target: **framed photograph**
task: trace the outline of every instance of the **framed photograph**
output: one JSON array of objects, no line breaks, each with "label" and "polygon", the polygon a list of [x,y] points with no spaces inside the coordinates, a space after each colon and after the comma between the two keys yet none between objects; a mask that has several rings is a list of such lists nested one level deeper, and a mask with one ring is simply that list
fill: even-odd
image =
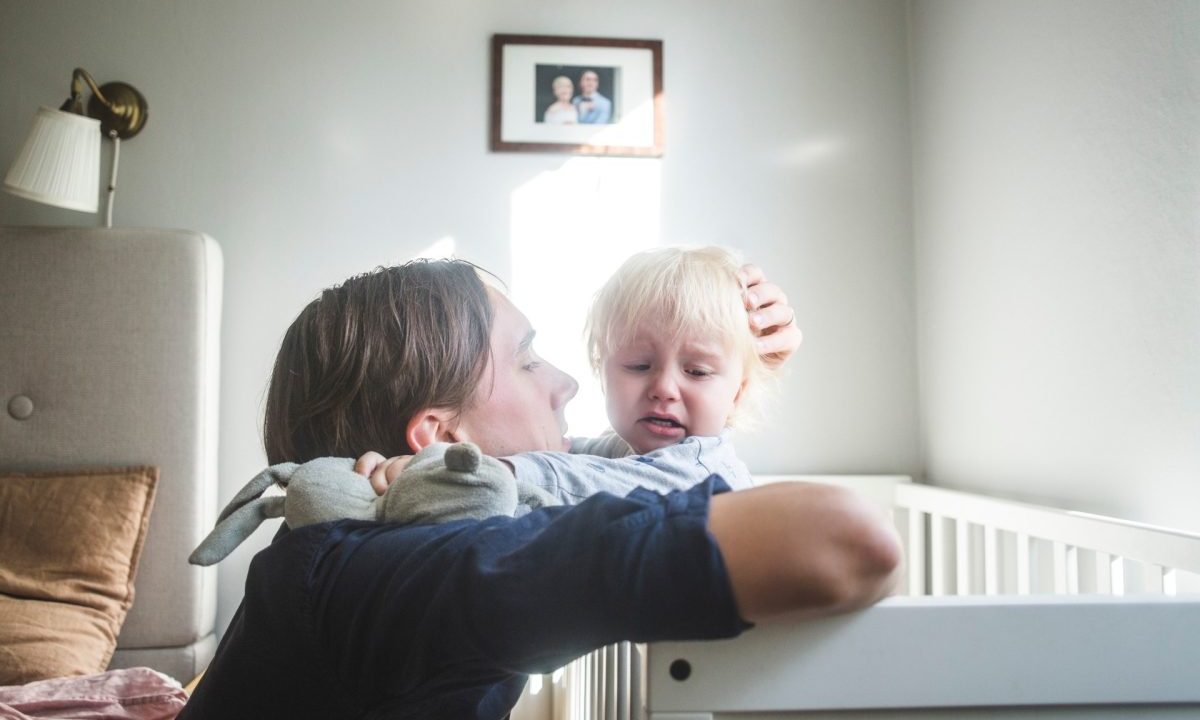
[{"label": "framed photograph", "polygon": [[495,151],[546,152],[592,155],[660,157],[663,152],[662,41],[646,40],[524,35],[494,35],[492,49],[491,149]]}]

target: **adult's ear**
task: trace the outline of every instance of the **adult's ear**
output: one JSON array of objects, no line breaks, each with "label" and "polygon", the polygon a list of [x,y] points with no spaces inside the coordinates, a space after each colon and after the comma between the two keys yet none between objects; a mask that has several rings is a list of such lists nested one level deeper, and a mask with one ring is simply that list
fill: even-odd
[{"label": "adult's ear", "polygon": [[406,426],[406,439],[410,448],[416,453],[436,442],[454,442],[455,413],[448,409],[440,408],[430,408],[415,413]]}]

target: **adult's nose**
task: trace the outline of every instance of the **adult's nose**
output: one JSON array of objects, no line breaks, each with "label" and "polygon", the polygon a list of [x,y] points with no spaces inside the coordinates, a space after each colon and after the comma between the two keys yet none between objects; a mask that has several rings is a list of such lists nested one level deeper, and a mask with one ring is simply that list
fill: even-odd
[{"label": "adult's nose", "polygon": [[557,375],[556,386],[554,394],[555,407],[560,408],[577,395],[579,388],[579,384],[572,376],[561,370],[554,365],[554,370]]}]

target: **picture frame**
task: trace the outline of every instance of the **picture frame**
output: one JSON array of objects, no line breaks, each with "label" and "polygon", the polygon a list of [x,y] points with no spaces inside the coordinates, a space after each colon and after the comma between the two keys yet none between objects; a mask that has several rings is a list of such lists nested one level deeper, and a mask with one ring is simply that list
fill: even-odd
[{"label": "picture frame", "polygon": [[490,145],[494,152],[551,152],[580,155],[662,157],[664,145],[663,119],[662,40],[502,34],[495,34],[492,41],[492,61]]}]

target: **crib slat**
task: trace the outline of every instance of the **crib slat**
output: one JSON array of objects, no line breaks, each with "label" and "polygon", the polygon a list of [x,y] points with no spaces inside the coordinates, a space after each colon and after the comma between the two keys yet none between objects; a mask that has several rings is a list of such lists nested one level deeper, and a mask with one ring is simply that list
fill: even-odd
[{"label": "crib slat", "polygon": [[1122,596],[1126,594],[1125,573],[1125,565],[1124,558],[1120,556],[1112,556],[1110,560],[1110,581],[1111,591],[1113,595]]},{"label": "crib slat", "polygon": [[607,647],[605,651],[606,656],[604,686],[605,704],[604,716],[606,720],[617,720],[618,714],[617,696],[618,692],[618,646],[614,644]]},{"label": "crib slat", "polygon": [[937,514],[930,514],[931,529],[930,534],[931,596],[942,596],[946,594],[946,563],[947,565],[944,520],[942,516]]},{"label": "crib slat", "polygon": [[1097,550],[1094,554],[1095,592],[1098,594],[1112,594],[1112,556],[1107,553]]},{"label": "crib slat", "polygon": [[576,697],[577,714],[573,716],[579,720],[589,720],[590,706],[591,698],[588,685],[590,682],[590,654],[581,658],[577,663],[577,677],[581,681],[577,684]]},{"label": "crib slat", "polygon": [[1124,558],[1118,555],[1097,551],[1095,564],[1096,568],[1097,583],[1096,592],[1101,594],[1124,595],[1126,591],[1125,585]]},{"label": "crib slat", "polygon": [[599,670],[597,680],[597,686],[595,690],[599,707],[597,714],[598,720],[611,720],[609,716],[609,699],[610,657],[609,653],[611,646],[596,651]]},{"label": "crib slat", "polygon": [[592,652],[593,664],[593,679],[591,695],[591,700],[593,707],[593,720],[605,720],[605,705],[606,695],[604,682],[606,653],[605,647]]},{"label": "crib slat", "polygon": [[591,655],[585,657],[580,669],[583,680],[580,686],[581,694],[579,699],[580,713],[578,716],[582,720],[592,720],[591,668]]},{"label": "crib slat", "polygon": [[1177,593],[1177,570],[1174,568],[1165,569],[1162,580],[1163,590],[1163,594],[1169,596],[1175,596]]},{"label": "crib slat", "polygon": [[907,552],[905,557],[908,567],[907,579],[909,596],[921,596],[925,594],[926,567],[925,562],[925,513],[911,508],[908,511],[908,526],[907,530],[908,542]]},{"label": "crib slat", "polygon": [[571,663],[569,676],[571,680],[570,689],[571,713],[570,720],[584,720],[587,716],[587,709],[582,706],[587,697],[587,674],[588,656],[584,655],[579,659]]},{"label": "crib slat", "polygon": [[605,692],[604,681],[604,672],[605,650],[602,648],[592,653],[593,663],[593,678],[591,694],[594,720],[605,720],[604,711]]},{"label": "crib slat", "polygon": [[1029,535],[1024,533],[1018,533],[1016,537],[1017,592],[1021,595],[1028,595],[1031,591],[1031,543]]},{"label": "crib slat", "polygon": [[646,707],[647,701],[645,689],[646,662],[645,653],[645,647],[634,643],[630,643],[631,671],[630,696],[631,714],[630,720],[646,720]]},{"label": "crib slat", "polygon": [[568,714],[564,717],[573,719],[582,717],[579,713],[579,704],[578,675],[580,660],[576,660],[568,665],[564,670],[562,678],[562,686],[564,690],[564,712]]},{"label": "crib slat", "polygon": [[985,595],[997,595],[1000,591],[999,542],[1000,538],[999,531],[995,526],[984,526],[984,567]]},{"label": "crib slat", "polygon": [[1054,581],[1054,594],[1063,594],[1067,593],[1068,583],[1068,549],[1065,543],[1055,541],[1052,548]]},{"label": "crib slat", "polygon": [[1079,552],[1079,548],[1075,546],[1067,546],[1065,557],[1066,571],[1066,593],[1076,595],[1080,593]]},{"label": "crib slat", "polygon": [[566,718],[574,719],[583,717],[580,713],[579,671],[582,660],[577,659],[566,667],[563,674],[563,680]]},{"label": "crib slat", "polygon": [[955,548],[956,570],[956,593],[961,596],[970,595],[971,591],[971,558],[970,537],[971,523],[955,519]]},{"label": "crib slat", "polygon": [[599,720],[599,707],[600,699],[599,686],[597,682],[597,676],[599,671],[597,653],[593,652],[587,655],[587,696],[588,700],[587,705],[587,720]]},{"label": "crib slat", "polygon": [[590,654],[583,657],[580,665],[579,672],[581,679],[579,686],[579,691],[578,701],[579,713],[576,717],[582,720],[591,720],[592,703],[591,686],[591,656]]},{"label": "crib slat", "polygon": [[632,720],[630,696],[631,684],[631,642],[621,642],[618,647],[618,657],[617,694],[617,712],[616,716],[617,720]]}]

